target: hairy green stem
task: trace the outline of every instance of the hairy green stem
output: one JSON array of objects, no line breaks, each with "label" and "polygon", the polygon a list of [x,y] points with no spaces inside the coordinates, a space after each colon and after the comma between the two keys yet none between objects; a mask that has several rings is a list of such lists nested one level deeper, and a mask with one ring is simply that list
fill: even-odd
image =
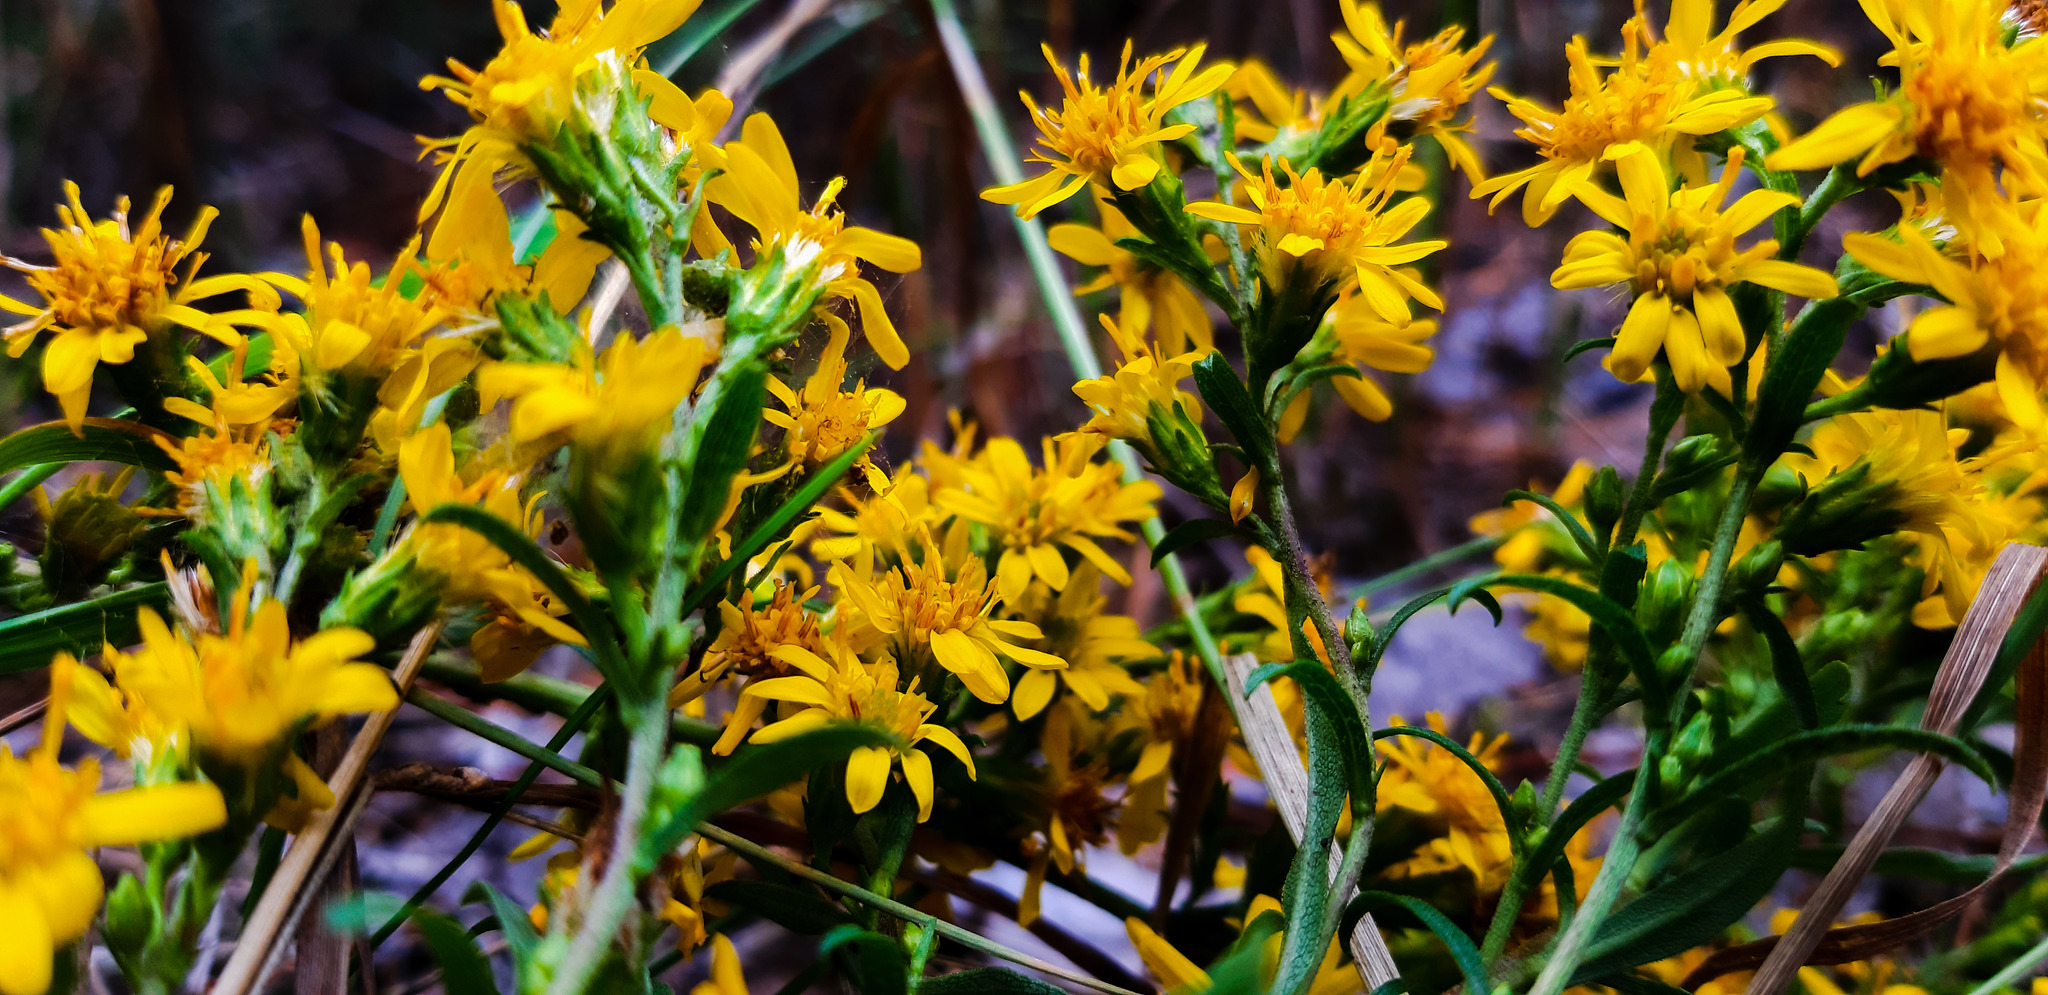
[{"label": "hairy green stem", "polygon": [[594,770],[531,742],[524,737],[487,720],[458,705],[415,685],[405,693],[407,701],[445,722],[585,784],[597,785],[602,783],[602,777]]},{"label": "hairy green stem", "polygon": [[1739,469],[1727,498],[1707,565],[1701,576],[1679,644],[1683,651],[1684,672],[1669,693],[1662,714],[1646,709],[1647,739],[1637,779],[1610,848],[1588,894],[1538,978],[1530,995],[1559,995],[1568,984],[1641,853],[1641,844],[1637,837],[1655,789],[1657,773],[1671,740],[1671,730],[1696,666],[1698,655],[1719,616],[1721,596],[1737,538],[1762,469],[1746,459]]},{"label": "hairy green stem", "polygon": [[1854,166],[1839,164],[1829,170],[1801,207],[1796,225],[1780,247],[1778,258],[1796,260],[1806,239],[1817,226],[1822,217],[1837,203],[1861,190],[1863,185],[1856,175]]},{"label": "hairy green stem", "polygon": [[644,871],[639,856],[643,826],[667,744],[664,700],[658,698],[628,706],[639,715],[629,723],[628,761],[605,872],[590,893],[579,921],[572,926],[565,915],[555,929],[575,931],[567,952],[547,990],[552,995],[582,995],[638,899],[638,883]]},{"label": "hairy green stem", "polygon": [[67,464],[63,463],[44,463],[24,467],[20,473],[0,488],[0,509],[11,507],[14,503],[52,477]]}]

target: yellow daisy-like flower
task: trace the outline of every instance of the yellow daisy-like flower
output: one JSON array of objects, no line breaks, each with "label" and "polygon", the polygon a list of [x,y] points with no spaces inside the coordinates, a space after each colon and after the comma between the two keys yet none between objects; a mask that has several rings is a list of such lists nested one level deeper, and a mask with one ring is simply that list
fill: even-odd
[{"label": "yellow daisy-like flower", "polygon": [[144,645],[132,654],[115,653],[107,660],[121,688],[166,720],[189,729],[198,748],[240,763],[260,758],[283,737],[308,726],[318,726],[345,714],[390,710],[399,702],[385,668],[356,660],[374,648],[374,639],[354,628],[331,628],[299,641],[290,636],[283,603],[267,598],[250,613],[248,590],[254,574],[249,571],[235,600],[226,633],[175,634],[155,612],[145,607],[137,617]]},{"label": "yellow daisy-like flower", "polygon": [[153,440],[178,465],[176,470],[166,471],[165,478],[177,491],[176,513],[196,523],[205,521],[210,491],[226,492],[237,479],[252,489],[271,470],[267,437],[273,426],[272,418],[262,410],[274,399],[280,403],[290,400],[289,385],[280,385],[283,398],[273,394],[247,394],[231,389],[216,390],[211,409],[180,399],[167,399],[166,409],[201,422],[206,427],[193,435],[177,438],[158,434]]},{"label": "yellow daisy-like flower", "polygon": [[1150,420],[1157,411],[1163,418],[1171,415],[1177,408],[1185,413],[1189,424],[1199,428],[1204,413],[1197,396],[1177,386],[1192,376],[1192,366],[1203,354],[1194,352],[1167,357],[1131,327],[1101,314],[1098,318],[1123,355],[1123,361],[1112,374],[1078,382],[1072,390],[1095,414],[1081,429],[1107,438],[1152,443]]},{"label": "yellow daisy-like flower", "polygon": [[1682,72],[1708,86],[1728,86],[1747,89],[1751,70],[1762,59],[1802,55],[1817,57],[1831,67],[1840,66],[1840,54],[1834,47],[1803,39],[1779,39],[1739,50],[1735,38],[1784,6],[1785,0],[1738,0],[1720,32],[1713,31],[1716,0],[1674,0],[1662,39],[1656,45],[1672,55]]},{"label": "yellow daisy-like flower", "polygon": [[780,246],[791,260],[817,259],[826,296],[853,300],[857,304],[868,345],[894,370],[907,365],[909,352],[888,316],[875,286],[859,275],[858,264],[861,260],[893,273],[909,273],[921,267],[921,250],[913,241],[865,228],[848,226],[834,203],[844,178],[833,178],[808,212],[801,209],[799,183],[788,149],[778,128],[766,114],[754,114],[743,123],[741,139],[725,147],[729,171],[708,182],[705,195],[757,230],[757,254]]},{"label": "yellow daisy-like flower", "polygon": [[[1091,184],[1127,192],[1147,186],[1165,166],[1159,145],[1179,139],[1196,130],[1193,124],[1164,125],[1164,117],[1173,107],[1214,94],[1234,72],[1228,63],[1196,71],[1206,45],[1132,61],[1132,43],[1126,42],[1115,79],[1105,88],[1090,80],[1088,58],[1084,53],[1073,75],[1058,63],[1048,45],[1041,48],[1064,90],[1064,103],[1058,111],[1039,107],[1026,92],[1019,94],[1042,134],[1029,160],[1049,164],[1050,170],[1024,182],[982,191],[983,200],[1017,206],[1019,216],[1027,219],[1076,195]],[[1158,76],[1148,95],[1146,82]]]},{"label": "yellow daisy-like flower", "polygon": [[1843,238],[1846,251],[1872,270],[1894,279],[1930,286],[1948,303],[1924,310],[1913,318],[1903,338],[1914,361],[1966,356],[1994,343],[2000,351],[1995,373],[1999,395],[2014,419],[2028,425],[2041,422],[2040,388],[2048,382],[2048,283],[2043,280],[2038,262],[2048,250],[2048,213],[2038,201],[2018,207],[1997,209],[1992,226],[2003,230],[2006,251],[1995,257],[1968,251],[1955,256],[1936,247],[1918,225],[1898,225],[1896,242],[1868,233],[1850,233]]},{"label": "yellow daisy-like flower", "polygon": [[831,663],[806,648],[785,644],[773,654],[800,673],[751,683],[742,695],[808,706],[798,713],[754,732],[752,742],[770,743],[836,722],[855,722],[877,726],[897,738],[897,746],[857,748],[847,762],[845,781],[848,802],[856,815],[873,809],[886,791],[892,768],[899,764],[918,805],[920,823],[930,817],[933,800],[933,780],[930,759],[919,747],[929,743],[949,751],[965,765],[971,778],[975,773],[973,758],[965,744],[950,729],[926,721],[938,707],[916,689],[916,681],[902,688],[895,660],[885,657],[878,663],[865,663],[841,640],[826,641]]},{"label": "yellow daisy-like flower", "polygon": [[1056,865],[1064,875],[1074,873],[1083,863],[1086,848],[1107,842],[1109,823],[1119,803],[1104,795],[1111,779],[1099,724],[1081,712],[1073,701],[1063,701],[1048,714],[1039,743],[1045,766],[1038,782],[1026,787],[1037,810],[1026,817],[1042,824],[1024,844],[1025,852],[1031,854],[1018,904],[1017,923],[1027,927],[1039,917],[1042,888],[1049,868]]},{"label": "yellow daisy-like flower", "polygon": [[[0,264],[23,273],[42,301],[36,305],[0,295],[0,309],[27,317],[3,330],[10,357],[19,358],[44,329],[53,331],[42,361],[44,387],[57,398],[73,431],[79,433],[97,364],[126,364],[145,340],[180,325],[233,345],[242,339],[232,325],[253,323],[245,311],[213,316],[190,305],[237,289],[251,292],[258,301],[274,306],[275,294],[254,278],[237,274],[196,277],[205,254],[196,251],[218,211],[204,206],[182,238],[173,239],[162,230],[161,215],[171,196],[171,188],[162,188],[139,224],[130,225],[128,197],[120,197],[110,218],[95,222],[81,205],[77,184],[64,182],[68,204],[57,207],[61,228],[42,230],[53,257],[50,266],[0,256]],[[189,261],[182,275],[176,269]]]},{"label": "yellow daisy-like flower", "polygon": [[1172,762],[1177,751],[1184,751],[1203,730],[1199,725],[1205,682],[1198,661],[1176,650],[1166,666],[1150,675],[1140,695],[1128,696],[1119,716],[1121,721],[1142,731],[1144,744],[1136,765],[1128,777],[1128,786],[1117,828],[1119,849],[1128,856],[1164,835],[1169,814],[1166,791],[1172,780]]},{"label": "yellow daisy-like flower", "polygon": [[1024,595],[1007,606],[1013,616],[1036,624],[1045,635],[1044,649],[1068,662],[1065,670],[1028,669],[1018,681],[1012,707],[1019,721],[1031,719],[1046,707],[1062,684],[1093,711],[1108,709],[1112,693],[1136,697],[1144,688],[1131,678],[1122,661],[1149,659],[1160,655],[1157,648],[1142,638],[1142,632],[1134,618],[1105,612],[1107,600],[1100,592],[1100,572],[1092,563],[1085,563],[1074,569],[1065,589],[1055,592],[1044,581],[1034,581]]},{"label": "yellow daisy-like flower", "polygon": [[1047,233],[1051,247],[1084,265],[1104,269],[1096,279],[1075,287],[1077,297],[1116,286],[1120,297],[1116,323],[1140,339],[1152,332],[1166,353],[1177,356],[1191,348],[1203,353],[1213,347],[1213,328],[1202,298],[1177,275],[1147,263],[1116,245],[1118,239],[1140,234],[1107,198],[1096,198],[1101,220],[1099,228],[1072,222],[1054,225]]},{"label": "yellow daisy-like flower", "polygon": [[72,769],[58,764],[56,747],[65,721],[62,703],[53,698],[42,747],[21,758],[0,745],[0,933],[0,995],[43,995],[52,984],[55,953],[88,933],[105,896],[102,876],[89,851],[102,846],[124,846],[190,836],[220,827],[227,817],[220,791],[209,783],[180,783],[98,793],[101,769],[91,758]]},{"label": "yellow daisy-like flower", "polygon": [[1000,543],[1003,551],[997,564],[997,587],[1005,601],[1021,598],[1034,575],[1056,591],[1065,590],[1070,572],[1060,547],[1071,549],[1122,585],[1131,583],[1130,574],[1095,542],[1101,538],[1134,541],[1136,537],[1118,524],[1152,518],[1162,489],[1151,481],[1124,483],[1119,465],[1091,461],[1106,441],[1099,435],[1070,433],[1042,439],[1042,468],[1033,468],[1020,444],[1007,437],[991,438],[978,455],[957,465],[964,486],[940,488],[933,497],[940,508],[987,527],[992,542]]},{"label": "yellow daisy-like flower", "polygon": [[785,430],[781,448],[787,459],[806,469],[827,464],[880,428],[899,417],[906,407],[903,397],[885,388],[869,388],[863,379],[849,389],[841,389],[849,366],[844,355],[850,333],[847,324],[828,313],[825,320],[831,334],[818,359],[817,368],[798,391],[771,377],[766,388],[784,408],[763,410],[764,420]]},{"label": "yellow daisy-like flower", "polygon": [[937,526],[945,515],[930,499],[930,482],[908,464],[899,468],[893,477],[883,477],[877,469],[866,474],[871,494],[863,498],[844,485],[836,492],[847,504],[851,513],[822,505],[817,508],[817,519],[823,534],[808,547],[813,557],[824,562],[847,560],[858,556],[863,548],[888,549],[901,537]]},{"label": "yellow daisy-like flower", "polygon": [[1450,26],[1428,39],[1405,45],[1402,39],[1405,23],[1397,22],[1390,30],[1377,3],[1339,0],[1346,31],[1333,33],[1331,38],[1350,69],[1326,102],[1363,95],[1378,85],[1388,87],[1389,107],[1367,134],[1367,141],[1376,145],[1393,129],[1405,140],[1424,133],[1437,139],[1448,159],[1476,184],[1484,179],[1484,170],[1475,152],[1458,133],[1470,127],[1454,121],[1490,78],[1495,64],[1479,65],[1493,39],[1488,35],[1470,49],[1459,48],[1465,36],[1462,27]]},{"label": "yellow daisy-like flower", "polygon": [[524,363],[493,363],[481,369],[477,382],[486,407],[505,397],[515,398],[508,423],[511,439],[522,443],[560,436],[579,446],[595,448],[645,446],[648,436],[666,429],[676,407],[690,396],[706,361],[705,341],[670,328],[639,338],[622,333],[597,357],[581,346],[572,364]]},{"label": "yellow daisy-like flower", "polygon": [[[806,606],[820,591],[814,586],[802,591],[778,581],[772,601],[757,608],[754,590],[745,591],[739,604],[720,602],[721,629],[704,655],[700,668],[680,681],[670,693],[670,708],[678,708],[696,699],[729,675],[739,674],[753,680],[789,676],[797,671],[774,654],[783,647],[794,646],[816,654],[824,649],[818,619]],[[715,753],[723,756],[735,748],[764,712],[765,700],[741,695],[727,721],[724,733],[714,746]]]},{"label": "yellow daisy-like flower", "polygon": [[[401,542],[416,564],[442,578],[441,597],[448,604],[484,604],[492,614],[490,623],[478,629],[469,644],[487,682],[502,681],[524,670],[545,646],[558,642],[584,646],[583,635],[557,618],[567,612],[526,569],[480,534],[459,525],[440,523],[414,524]],[[466,483],[456,471],[450,428],[438,421],[402,442],[397,460],[408,503],[415,514],[423,514],[443,504],[478,505],[536,537],[542,526],[535,499],[521,503],[519,478],[502,470],[485,470]]]},{"label": "yellow daisy-like flower", "polygon": [[[1348,294],[1329,310],[1326,320],[1336,345],[1333,360],[1355,366],[1405,374],[1421,373],[1433,363],[1434,349],[1422,343],[1439,329],[1435,320],[1401,318],[1389,321],[1361,295]],[[1329,380],[1334,389],[1355,412],[1371,421],[1383,421],[1390,417],[1394,406],[1383,388],[1372,378],[1362,375],[1357,377],[1339,376]]]},{"label": "yellow daisy-like flower", "polygon": [[1409,317],[1409,297],[1440,311],[1444,303],[1434,291],[1397,268],[1412,263],[1448,246],[1438,239],[1399,243],[1428,213],[1430,202],[1417,196],[1390,203],[1411,151],[1405,147],[1391,152],[1377,150],[1368,166],[1350,180],[1323,177],[1316,168],[1297,176],[1284,159],[1279,163],[1286,182],[1276,181],[1271,158],[1263,159],[1261,173],[1254,174],[1232,153],[1229,161],[1245,180],[1242,190],[1253,208],[1217,202],[1188,203],[1186,213],[1251,228],[1251,245],[1260,262],[1266,286],[1277,292],[1298,282],[1310,289],[1357,287],[1376,312],[1391,322]]},{"label": "yellow daisy-like flower", "polygon": [[1526,125],[1515,133],[1536,146],[1544,161],[1527,169],[1497,176],[1474,186],[1473,198],[1490,198],[1489,210],[1523,187],[1522,216],[1533,227],[1547,222],[1567,199],[1576,197],[1599,210],[1599,201],[1613,199],[1593,179],[1602,165],[1641,148],[1676,157],[1684,167],[1698,160],[1691,139],[1754,121],[1774,107],[1773,99],[1730,87],[1703,87],[1671,49],[1653,46],[1647,53],[1648,29],[1639,15],[1624,25],[1625,51],[1612,70],[1603,74],[1580,37],[1567,46],[1569,94],[1561,110],[1552,110],[1498,88],[1490,89]]},{"label": "yellow daisy-like flower", "polygon": [[864,548],[856,560],[834,563],[827,576],[847,602],[840,606],[844,624],[863,632],[862,648],[885,643],[900,661],[933,660],[952,673],[979,699],[995,705],[1006,701],[1012,687],[999,658],[1007,658],[1029,668],[1058,669],[1068,666],[1062,658],[1012,642],[1043,639],[1044,633],[1031,622],[990,618],[1001,599],[977,556],[958,555],[959,566],[952,568],[928,534],[919,534],[921,561],[914,558],[900,535],[895,540],[898,561],[876,573],[872,547]]},{"label": "yellow daisy-like flower", "polygon": [[504,45],[480,71],[449,59],[450,76],[429,75],[419,80],[422,90],[439,90],[470,115],[473,124],[457,138],[422,139],[427,151],[439,153],[443,168],[418,215],[422,224],[446,204],[441,224],[459,242],[486,225],[501,175],[524,176],[533,171],[526,147],[549,141],[579,113],[598,118],[598,126],[625,101],[615,96],[578,109],[578,81],[606,66],[618,71],[636,61],[642,47],[669,34],[694,12],[702,0],[621,0],[606,11],[599,0],[566,0],[545,32],[531,30],[521,7],[510,0],[495,0],[492,7]]},{"label": "yellow daisy-like flower", "polygon": [[2048,46],[2032,38],[2006,46],[2005,0],[1861,0],[1865,15],[1893,42],[1893,50],[1879,61],[1900,69],[1900,87],[1882,99],[1846,107],[1767,158],[1770,169],[1819,169],[1860,157],[1858,175],[1918,155],[1938,163],[1946,206],[1956,223],[1973,230],[1985,255],[2000,255],[2004,249],[1996,229],[1979,229],[1978,221],[2004,198],[2000,180],[2015,193],[2041,193],[2048,181],[2048,115],[2039,96],[2048,90]]},{"label": "yellow daisy-like flower", "polygon": [[448,316],[433,301],[407,297],[402,289],[416,262],[417,238],[399,251],[389,273],[379,277],[363,261],[348,262],[339,243],[328,244],[328,260],[322,260],[320,232],[310,214],[302,221],[302,235],[309,269],[304,278],[276,272],[261,274],[263,279],[300,299],[306,311],[275,316],[270,324],[277,343],[295,354],[308,391],[326,390],[315,374],[336,373],[366,377],[379,382],[415,350],[422,338]]},{"label": "yellow daisy-like flower", "polygon": [[721,933],[712,938],[713,947],[712,968],[708,979],[697,984],[691,991],[691,995],[748,995],[749,991],[743,972],[743,964],[740,956],[729,938]]},{"label": "yellow daisy-like flower", "polygon": [[1626,284],[1635,299],[1604,365],[1619,379],[1630,382],[1645,378],[1660,349],[1669,361],[1676,384],[1689,393],[1710,385],[1726,394],[1732,389],[1727,369],[1745,356],[1748,343],[1727,287],[1746,281],[1812,299],[1832,298],[1838,293],[1834,278],[1821,270],[1774,258],[1779,243],[1768,238],[1742,250],[1733,243],[1782,208],[1800,203],[1796,195],[1759,189],[1725,205],[1738,174],[1743,151],[1734,148],[1717,184],[1673,190],[1658,156],[1646,150],[1624,156],[1618,166],[1626,203],[1603,208],[1609,219],[1629,232],[1627,240],[1605,231],[1586,231],[1573,238],[1550,282],[1560,290]]}]

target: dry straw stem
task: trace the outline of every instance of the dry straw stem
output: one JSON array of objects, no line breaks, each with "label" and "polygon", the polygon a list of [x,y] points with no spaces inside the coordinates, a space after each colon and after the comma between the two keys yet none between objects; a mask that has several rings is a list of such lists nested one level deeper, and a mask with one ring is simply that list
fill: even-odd
[{"label": "dry straw stem", "polygon": [[[280,958],[287,938],[323,879],[334,869],[370,794],[366,789],[369,762],[395,719],[397,709],[371,715],[356,735],[328,783],[337,800],[335,807],[315,815],[307,827],[294,838],[237,940],[235,950],[211,991],[212,995],[248,995],[261,990],[265,980]],[[438,621],[417,633],[392,676],[402,691],[408,688],[441,634],[442,626]]]},{"label": "dry straw stem", "polygon": [[[1303,832],[1310,790],[1309,778],[1269,686],[1261,684],[1248,698],[1243,691],[1249,675],[1259,665],[1256,656],[1243,654],[1224,659],[1233,705],[1249,751],[1258,765],[1268,792],[1292,836],[1299,840]],[[1399,977],[1397,968],[1369,913],[1360,919],[1346,942],[1369,989],[1375,989]],[[1328,856],[1333,877],[1341,860],[1339,849],[1332,847]],[[1353,895],[1333,896],[1335,902],[1348,903]]]},{"label": "dry straw stem", "polygon": [[[1687,980],[1687,986],[1763,961],[1748,990],[1753,995],[1779,995],[1804,964],[1853,962],[1928,933],[1961,914],[2014,863],[2031,840],[2048,791],[2048,671],[2041,643],[2035,644],[2019,667],[2015,762],[2007,820],[1992,875],[1960,896],[1915,913],[1863,926],[1827,929],[1944,767],[1944,761],[1930,754],[1916,755],[1862,827],[1787,934],[1719,953]],[[1991,568],[1938,671],[1921,724],[1923,729],[1951,736],[1983,689],[2010,626],[2048,567],[2048,548],[2016,543],[2006,545]]]}]

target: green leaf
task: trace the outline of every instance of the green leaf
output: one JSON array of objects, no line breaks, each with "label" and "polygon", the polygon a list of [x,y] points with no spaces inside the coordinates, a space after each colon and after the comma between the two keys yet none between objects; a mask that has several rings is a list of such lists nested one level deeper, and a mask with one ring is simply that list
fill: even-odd
[{"label": "green leaf", "polygon": [[87,601],[50,608],[0,622],[0,675],[45,667],[59,650],[81,655],[99,651],[103,642],[121,647],[140,641],[136,618],[142,607],[159,608],[169,601],[166,584],[158,582],[117,591]]},{"label": "green leaf", "polygon": [[1514,807],[1508,792],[1492,771],[1466,748],[1445,735],[1427,727],[1409,726],[1397,726],[1378,730],[1373,735],[1374,740],[1405,736],[1425,739],[1448,751],[1480,778],[1492,796],[1507,828],[1512,852],[1519,859],[1524,846],[1524,829]]},{"label": "green leaf", "polygon": [[1773,672],[1779,688],[1801,727],[1807,731],[1820,727],[1820,715],[1813,688],[1805,669],[1798,646],[1777,616],[1759,598],[1743,600],[1738,606],[1751,625],[1764,639],[1770,654]]},{"label": "green leaf", "polygon": [[801,935],[819,935],[852,921],[846,911],[823,898],[815,889],[791,883],[761,880],[729,880],[714,885],[706,890],[707,897],[729,903]]},{"label": "green leaf", "polygon": [[[1198,263],[1186,253],[1173,251],[1144,237],[1125,236],[1116,240],[1116,245],[1144,261],[1176,274],[1200,291],[1227,313],[1234,311],[1238,306],[1214,266],[1203,256]],[[1187,215],[1188,222],[1205,227],[1206,222]]]},{"label": "green leaf", "polygon": [[810,475],[799,489],[733,548],[732,555],[709,572],[686,603],[685,616],[701,608],[720,592],[734,573],[746,566],[753,556],[782,534],[797,518],[806,513],[864,456],[879,437],[879,433],[870,433],[867,437]]},{"label": "green leaf", "polygon": [[0,473],[39,464],[96,461],[121,463],[160,472],[177,468],[176,463],[156,441],[174,442],[168,434],[137,422],[104,418],[87,418],[82,428],[83,436],[74,435],[64,422],[51,422],[24,428],[0,439]]},{"label": "green leaf", "polygon": [[1446,587],[1414,597],[1400,607],[1376,633],[1368,655],[1367,666],[1374,667],[1382,660],[1396,633],[1413,616],[1450,593],[1451,588]]},{"label": "green leaf", "polygon": [[918,986],[919,995],[1067,995],[1066,990],[1007,968],[986,967],[926,978]]},{"label": "green leaf", "polygon": [[1373,778],[1375,762],[1371,741],[1350,695],[1321,663],[1316,661],[1298,661],[1290,663],[1268,663],[1254,670],[1246,679],[1246,695],[1275,677],[1289,677],[1300,687],[1308,707],[1321,713],[1335,730],[1344,765],[1345,783],[1350,794],[1350,803],[1355,813],[1372,811],[1374,794]]},{"label": "green leaf", "polygon": [[1600,338],[1578,341],[1567,349],[1562,358],[1562,362],[1567,362],[1584,353],[1603,348],[1612,348],[1617,341],[1616,337],[1609,336]]},{"label": "green leaf", "polygon": [[519,528],[480,507],[455,503],[443,503],[420,518],[422,522],[455,524],[476,533],[492,543],[535,577],[562,603],[590,644],[594,663],[608,680],[623,680],[623,657],[614,638],[611,621],[599,612],[549,555]]},{"label": "green leaf", "polygon": [[1803,819],[1780,820],[1773,828],[1757,835],[1647,891],[1641,897],[1611,914],[1597,929],[1587,957],[1570,983],[1588,984],[1606,975],[1669,957],[1714,939],[1763,899],[1785,871]]},{"label": "green leaf", "polygon": [[1631,769],[1598,782],[1567,805],[1554,822],[1540,833],[1540,837],[1526,856],[1523,867],[1516,872],[1531,881],[1540,880],[1563,856],[1568,842],[1591,821],[1618,804],[1628,795],[1636,773]]},{"label": "green leaf", "polygon": [[1338,378],[1364,379],[1364,373],[1357,367],[1349,363],[1331,363],[1303,369],[1291,367],[1292,375],[1275,377],[1266,386],[1268,419],[1277,424],[1287,409],[1301,393],[1312,388],[1317,382]]},{"label": "green leaf", "polygon": [[422,908],[414,910],[411,917],[415,926],[419,928],[442,972],[441,986],[451,995],[498,995],[498,990],[488,962],[476,941],[460,923],[445,915]]},{"label": "green leaf", "polygon": [[699,11],[665,39],[650,46],[650,60],[655,62],[663,76],[672,76],[735,22],[758,4],[760,0],[727,0],[727,2]]},{"label": "green leaf", "polygon": [[497,927],[503,936],[517,963],[525,963],[531,960],[539,943],[539,937],[532,926],[527,910],[488,882],[476,881],[465,893],[463,901],[466,905],[481,900],[486,902],[497,922]]},{"label": "green leaf", "polygon": [[1785,451],[1804,420],[1805,409],[1827,369],[1841,349],[1849,326],[1864,311],[1862,306],[1843,298],[1811,302],[1794,321],[1781,347],[1769,359],[1742,451],[1760,466]]},{"label": "green leaf", "polygon": [[1193,376],[1202,398],[1242,447],[1250,464],[1263,470],[1270,465],[1272,457],[1268,429],[1241,380],[1219,351],[1213,351],[1193,368]]},{"label": "green leaf", "polygon": [[868,746],[902,746],[888,731],[873,726],[848,722],[835,724],[768,744],[751,744],[713,772],[701,793],[678,811],[668,824],[647,835],[641,848],[651,856],[669,852],[693,831],[697,823],[717,813],[727,811],[802,778],[815,769],[843,762],[855,749]]},{"label": "green leaf", "polygon": [[1518,501],[1530,501],[1550,512],[1557,522],[1566,529],[1587,559],[1596,564],[1600,562],[1602,555],[1599,544],[1576,516],[1551,497],[1526,490],[1517,489],[1506,492],[1502,506],[1507,507]]},{"label": "green leaf", "polygon": [[1464,978],[1464,992],[1482,994],[1489,991],[1487,970],[1476,946],[1467,935],[1432,905],[1417,897],[1378,891],[1364,891],[1353,900],[1353,905],[1367,909],[1397,904],[1414,915],[1448,947]]},{"label": "green leaf", "polygon": [[1964,766],[1996,789],[1997,781],[1991,766],[1977,749],[1957,738],[1914,727],[1860,724],[1850,724],[1803,731],[1766,744],[1759,750],[1731,761],[1716,759],[1713,775],[1698,783],[1681,798],[1664,806],[1651,817],[1651,825],[1675,825],[1703,806],[1723,796],[1751,797],[1785,770],[1831,756],[1873,749],[1886,749],[1935,754]]},{"label": "green leaf", "polygon": [[829,953],[844,947],[851,947],[850,955],[858,991],[865,995],[903,995],[908,991],[907,966],[901,946],[892,938],[849,924],[835,929],[824,938],[820,945],[820,953]]},{"label": "green leaf", "polygon": [[1248,531],[1224,519],[1202,518],[1185,521],[1169,530],[1152,548],[1150,560],[1152,566],[1156,568],[1162,559],[1195,544],[1225,537],[1253,538]]},{"label": "green leaf", "polygon": [[732,479],[746,467],[759,428],[767,374],[763,366],[753,363],[737,371],[715,399],[697,451],[686,469],[686,485],[677,527],[682,542],[695,544],[710,535],[731,493]]}]

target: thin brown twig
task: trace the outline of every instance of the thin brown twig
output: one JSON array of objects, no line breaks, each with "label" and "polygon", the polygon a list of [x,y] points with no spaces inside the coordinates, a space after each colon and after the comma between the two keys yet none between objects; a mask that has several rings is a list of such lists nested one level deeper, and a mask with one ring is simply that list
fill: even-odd
[{"label": "thin brown twig", "polygon": [[42,716],[47,709],[49,699],[45,698],[22,708],[0,720],[0,736],[11,734]]}]

